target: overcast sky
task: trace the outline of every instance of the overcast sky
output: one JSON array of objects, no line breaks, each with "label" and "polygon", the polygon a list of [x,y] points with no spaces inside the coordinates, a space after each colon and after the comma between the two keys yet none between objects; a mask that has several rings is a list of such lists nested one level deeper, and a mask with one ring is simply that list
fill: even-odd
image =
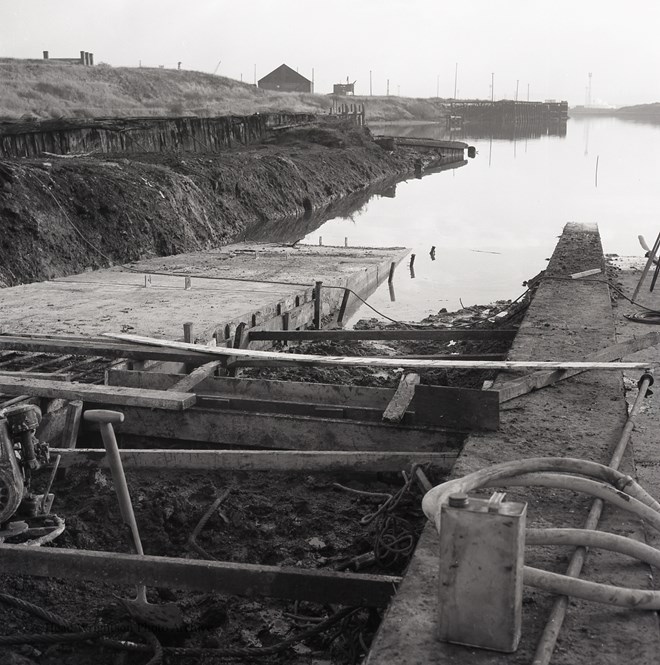
[{"label": "overcast sky", "polygon": [[369,94],[369,74],[372,70],[373,94],[385,94],[387,78],[390,82],[390,93],[411,96],[453,96],[457,64],[458,97],[490,98],[493,72],[495,98],[514,98],[518,81],[518,99],[526,100],[528,87],[531,100],[564,99],[572,105],[585,103],[589,71],[592,75],[592,102],[617,106],[660,101],[658,69],[660,62],[660,2],[647,0],[345,0],[0,0],[0,57],[39,58],[45,49],[54,57],[76,56],[81,49],[95,53],[95,61],[118,66],[161,66],[196,70],[218,74],[253,82],[255,64],[258,79],[284,62],[311,80],[313,68],[316,92],[330,92],[333,83],[355,79],[357,94]]}]

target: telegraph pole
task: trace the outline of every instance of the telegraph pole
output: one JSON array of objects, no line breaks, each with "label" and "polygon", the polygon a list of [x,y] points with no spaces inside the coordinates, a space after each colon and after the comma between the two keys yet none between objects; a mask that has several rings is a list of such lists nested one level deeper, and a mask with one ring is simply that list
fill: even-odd
[{"label": "telegraph pole", "polygon": [[519,81],[520,80],[517,80],[516,87],[515,101],[517,102],[518,100]]},{"label": "telegraph pole", "polygon": [[315,71],[313,67],[312,69],[312,73],[311,88],[311,92],[314,93]]},{"label": "telegraph pole", "polygon": [[387,79],[387,89],[386,94],[388,97],[390,93],[389,92],[389,79]]}]

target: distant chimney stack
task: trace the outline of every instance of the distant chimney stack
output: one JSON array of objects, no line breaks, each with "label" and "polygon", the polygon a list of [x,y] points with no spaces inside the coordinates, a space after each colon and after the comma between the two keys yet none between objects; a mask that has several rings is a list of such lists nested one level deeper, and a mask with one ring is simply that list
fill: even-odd
[{"label": "distant chimney stack", "polygon": [[43,51],[43,58],[44,60],[48,60],[49,58],[49,51]]},{"label": "distant chimney stack", "polygon": [[90,66],[94,66],[94,54],[90,52],[88,55],[89,55],[89,64]]},{"label": "distant chimney stack", "polygon": [[84,65],[86,64],[86,56],[85,52],[81,50],[80,53],[80,63]]}]

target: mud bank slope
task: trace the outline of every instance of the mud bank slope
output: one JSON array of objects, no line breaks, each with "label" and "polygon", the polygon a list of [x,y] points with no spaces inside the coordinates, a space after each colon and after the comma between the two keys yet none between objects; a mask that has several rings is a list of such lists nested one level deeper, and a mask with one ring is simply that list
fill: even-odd
[{"label": "mud bank slope", "polygon": [[47,279],[153,255],[167,255],[220,246],[243,234],[249,227],[298,214],[310,213],[387,177],[412,171],[416,159],[435,164],[444,161],[434,150],[425,154],[401,148],[391,154],[374,143],[366,129],[322,125],[290,129],[260,145],[216,154],[173,154],[115,155],[68,157],[47,156],[42,159],[0,160],[0,286],[5,286]]}]

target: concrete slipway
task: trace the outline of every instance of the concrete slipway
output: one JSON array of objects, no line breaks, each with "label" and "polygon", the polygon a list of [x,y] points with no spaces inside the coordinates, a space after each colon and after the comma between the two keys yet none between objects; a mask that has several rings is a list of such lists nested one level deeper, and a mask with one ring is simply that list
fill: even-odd
[{"label": "concrete slipway", "polygon": [[[469,437],[451,475],[455,478],[502,461],[541,456],[578,457],[608,464],[627,417],[623,373],[591,371],[502,404],[500,431]],[[509,359],[577,360],[620,340],[648,333],[651,327],[623,321],[621,313],[634,309],[623,302],[613,310],[604,273],[578,280],[568,278],[576,272],[605,267],[597,227],[568,224],[565,229],[510,352]],[[406,575],[386,614],[366,662],[371,665],[531,663],[555,597],[528,587],[524,587],[522,640],[516,653],[506,654],[441,643],[436,636],[438,539],[434,526],[427,524]],[[572,599],[551,662],[557,664],[657,663],[660,641],[656,612],[629,610]],[[528,526],[583,527],[592,500],[567,491],[536,488],[508,492],[508,497],[528,501]],[[660,450],[656,437],[660,423],[658,395],[650,398],[620,471],[638,475],[644,487],[656,497],[660,496]],[[598,550],[589,552],[582,578],[628,587],[647,589],[656,586],[649,567],[630,559]],[[565,572],[572,548],[526,547],[527,565],[557,572]],[[642,524],[623,511],[606,506],[599,529],[642,539]],[[656,348],[625,358],[660,362],[660,349]],[[625,276],[623,291],[631,294],[637,276]],[[640,372],[629,377],[634,399]]]},{"label": "concrete slipway", "polygon": [[[347,287],[366,297],[388,276],[391,264],[399,262],[410,250],[399,248],[346,248],[298,245],[252,244],[245,243],[226,246],[219,249],[145,260],[130,265],[95,271],[49,281],[2,289],[0,299],[0,332],[20,333],[97,335],[106,332],[127,332],[171,339],[181,339],[183,322],[193,322],[195,339],[206,342],[216,334],[223,339],[231,335],[237,323],[243,321],[250,326],[265,324],[276,316],[288,313],[294,318],[308,320],[313,308],[311,300],[314,283],[321,280],[325,286]],[[322,288],[323,315],[327,314],[341,302],[344,290]],[[347,311],[359,302],[352,296]],[[186,276],[191,279],[186,289]]]}]

